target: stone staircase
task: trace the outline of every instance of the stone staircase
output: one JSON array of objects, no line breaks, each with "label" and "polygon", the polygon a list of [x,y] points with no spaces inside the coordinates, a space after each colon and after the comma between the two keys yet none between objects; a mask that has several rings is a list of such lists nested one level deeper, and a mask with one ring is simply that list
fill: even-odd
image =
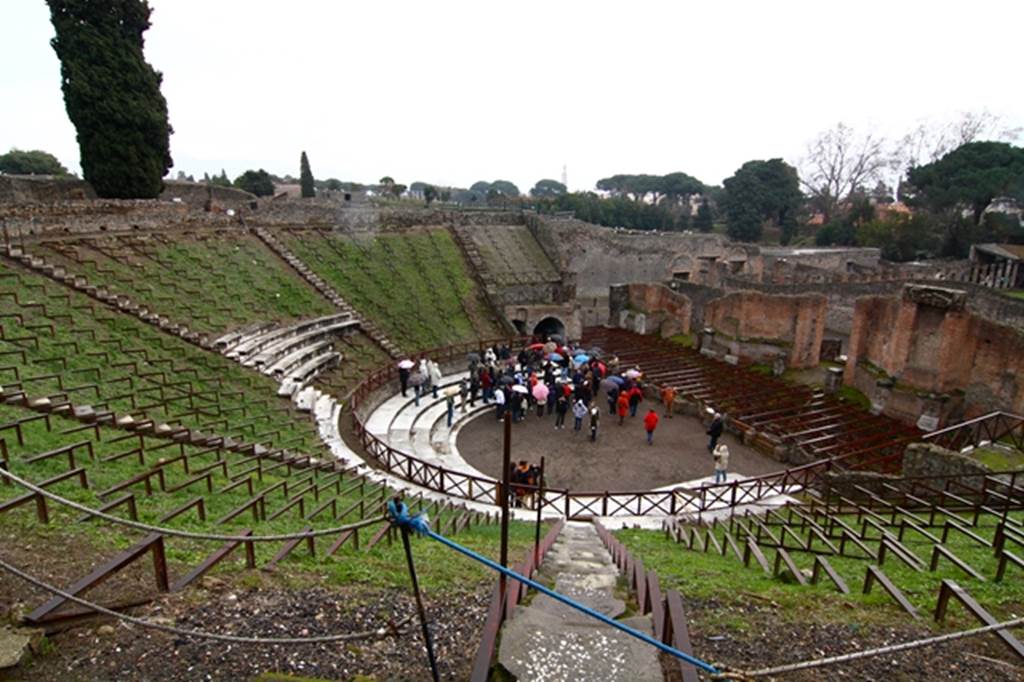
[{"label": "stone staircase", "polygon": [[288,264],[311,285],[341,311],[347,313],[359,321],[361,330],[366,334],[393,358],[398,359],[403,355],[401,349],[386,336],[379,327],[364,318],[329,284],[318,275],[267,230],[261,227],[254,227],[253,233]]},{"label": "stone staircase", "polygon": [[[503,627],[497,662],[517,680],[558,680],[589,681],[628,680],[632,681],[663,680],[663,675],[656,648],[544,595],[537,595],[526,605],[517,607]],[[556,591],[612,618],[618,619],[626,613],[626,605],[619,593],[619,572],[591,523],[568,522],[541,565],[538,581],[552,586]],[[654,630],[651,616],[635,616],[621,619],[624,624],[649,634]]]}]

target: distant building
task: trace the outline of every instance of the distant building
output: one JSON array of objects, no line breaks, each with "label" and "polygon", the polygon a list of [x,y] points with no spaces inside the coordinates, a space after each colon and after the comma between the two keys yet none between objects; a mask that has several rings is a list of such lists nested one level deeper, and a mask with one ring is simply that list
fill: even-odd
[{"label": "distant building", "polygon": [[1024,258],[1024,245],[1008,244],[996,244],[976,244],[971,246],[969,257],[976,268],[986,268],[986,277],[992,281],[984,283],[999,288],[1010,288],[1015,289],[1024,287],[1024,267],[1021,267],[1021,262]]}]

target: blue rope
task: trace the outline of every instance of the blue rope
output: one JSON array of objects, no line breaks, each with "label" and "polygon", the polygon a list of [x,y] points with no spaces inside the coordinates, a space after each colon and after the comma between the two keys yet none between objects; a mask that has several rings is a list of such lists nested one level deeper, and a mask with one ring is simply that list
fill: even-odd
[{"label": "blue rope", "polygon": [[465,547],[458,544],[431,530],[423,514],[410,515],[404,502],[396,502],[392,500],[388,502],[388,510],[393,522],[400,526],[406,526],[417,533],[434,539],[456,551],[489,567],[509,577],[519,581],[558,601],[638,639],[654,646],[660,650],[712,674],[721,673],[714,666],[661,642],[647,634],[627,626],[622,623],[554,591],[539,583],[517,573]]}]

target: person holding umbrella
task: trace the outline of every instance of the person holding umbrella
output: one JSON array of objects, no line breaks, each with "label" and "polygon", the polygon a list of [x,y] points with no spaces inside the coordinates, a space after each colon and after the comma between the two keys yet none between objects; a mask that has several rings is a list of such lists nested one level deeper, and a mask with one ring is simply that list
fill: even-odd
[{"label": "person holding umbrella", "polygon": [[401,360],[398,364],[399,375],[402,397],[406,397],[409,383],[410,371],[414,366],[414,362],[409,358]]},{"label": "person holding umbrella", "polygon": [[543,418],[545,406],[547,403],[549,395],[549,391],[548,386],[544,383],[537,381],[532,388],[532,392],[537,408],[537,414],[538,418]]},{"label": "person holding umbrella", "polygon": [[512,418],[513,422],[517,422],[523,420],[523,403],[524,395],[528,394],[528,389],[523,384],[513,384],[511,389],[512,391],[511,400]]}]

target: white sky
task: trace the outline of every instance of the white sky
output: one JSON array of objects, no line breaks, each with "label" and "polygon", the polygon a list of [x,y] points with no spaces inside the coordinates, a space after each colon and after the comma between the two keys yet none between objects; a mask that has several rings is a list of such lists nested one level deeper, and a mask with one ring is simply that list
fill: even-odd
[{"label": "white sky", "polygon": [[[708,183],[719,183],[747,160],[780,156],[795,163],[811,137],[838,122],[898,137],[922,119],[944,122],[964,111],[988,110],[1009,125],[1024,126],[1024,98],[1019,90],[1024,3],[1018,1],[754,2],[588,2],[563,0],[504,2],[340,2],[324,0],[151,0],[153,26],[146,35],[146,59],[165,75],[163,87],[175,133],[171,139],[175,168],[199,176],[225,168],[232,179],[248,167],[297,176],[300,151],[306,150],[316,177],[371,182],[389,174],[405,185],[415,180],[466,187],[478,180],[512,179],[525,193],[540,177],[559,179],[566,163],[570,189],[591,189],[598,178],[618,173],[687,172]],[[46,149],[77,172],[79,151],[60,91],[58,62],[48,42],[54,33],[44,0],[1,0],[0,9],[0,149]]]}]

